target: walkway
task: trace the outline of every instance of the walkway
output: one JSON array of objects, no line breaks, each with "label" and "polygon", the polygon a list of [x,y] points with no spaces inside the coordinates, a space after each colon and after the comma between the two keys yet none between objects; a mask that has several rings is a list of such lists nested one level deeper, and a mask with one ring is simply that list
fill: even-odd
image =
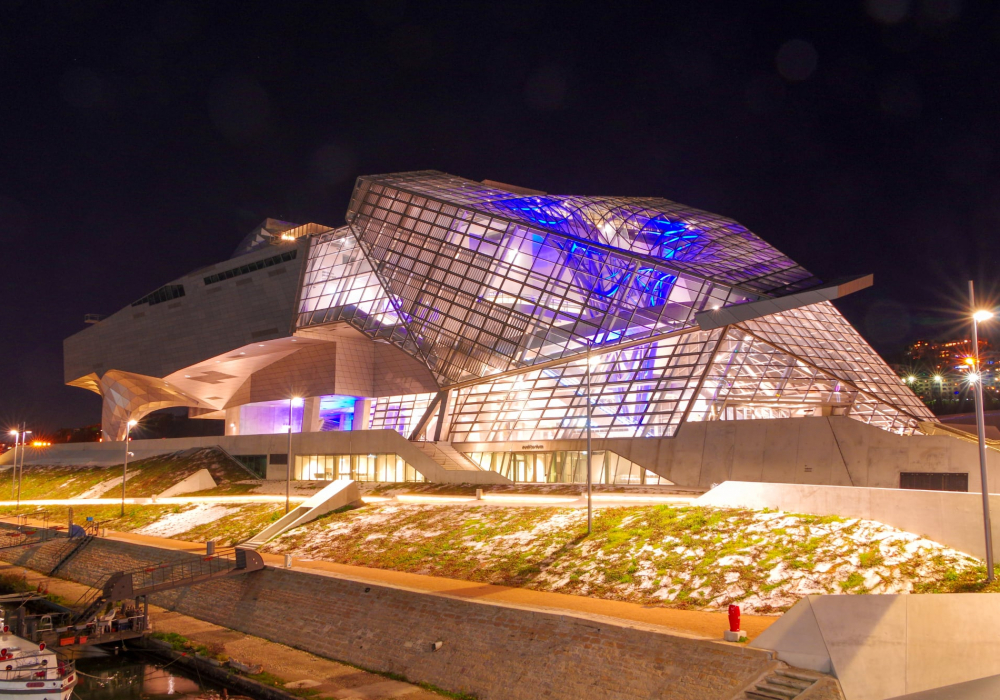
[{"label": "walkway", "polygon": [[[364,503],[383,503],[388,501],[409,504],[448,505],[480,505],[561,507],[586,508],[587,498],[581,495],[491,494],[487,492],[480,501],[473,496],[461,496],[426,494],[401,494],[393,496],[361,495]],[[285,496],[272,494],[229,495],[174,496],[161,498],[137,497],[124,499],[127,505],[177,505],[211,503],[225,504],[272,503],[285,503]],[[697,496],[645,494],[629,494],[597,493],[592,496],[593,507],[602,507],[640,505],[644,506],[665,504],[690,505]],[[26,499],[19,502],[15,500],[0,500],[0,507],[26,506],[81,506],[118,505],[123,501],[119,498],[109,498]],[[296,505],[308,500],[309,496],[292,495],[289,500]]]},{"label": "walkway", "polygon": [[[663,627],[667,631],[689,637],[720,640],[728,626],[727,614],[722,612],[693,611],[644,606],[632,603],[473,582],[439,577],[295,558],[292,568],[322,575],[332,575],[367,583],[386,584],[429,593],[493,603],[514,605],[552,612],[600,616],[620,622],[630,622]],[[145,535],[109,531],[107,538],[179,551],[203,553],[206,545]],[[768,616],[742,615],[742,626],[752,640],[779,618]],[[284,565],[284,556],[262,553],[265,563],[278,568]]]}]

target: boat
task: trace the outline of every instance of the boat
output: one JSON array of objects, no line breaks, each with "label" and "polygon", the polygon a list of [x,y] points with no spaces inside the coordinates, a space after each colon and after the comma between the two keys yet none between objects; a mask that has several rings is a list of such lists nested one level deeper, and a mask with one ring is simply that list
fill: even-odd
[{"label": "boat", "polygon": [[78,679],[74,662],[62,660],[42,642],[38,644],[9,633],[8,627],[4,624],[0,640],[0,700],[69,700]]}]

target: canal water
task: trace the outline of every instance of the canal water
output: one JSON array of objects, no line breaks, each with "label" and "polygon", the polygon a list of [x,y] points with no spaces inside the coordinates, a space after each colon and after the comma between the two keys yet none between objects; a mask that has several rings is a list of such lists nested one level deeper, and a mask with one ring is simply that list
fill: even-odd
[{"label": "canal water", "polygon": [[138,652],[107,652],[97,649],[91,649],[75,657],[79,680],[74,690],[73,700],[183,700],[188,699],[219,700],[222,691],[219,687],[174,664],[156,661],[152,656]]}]

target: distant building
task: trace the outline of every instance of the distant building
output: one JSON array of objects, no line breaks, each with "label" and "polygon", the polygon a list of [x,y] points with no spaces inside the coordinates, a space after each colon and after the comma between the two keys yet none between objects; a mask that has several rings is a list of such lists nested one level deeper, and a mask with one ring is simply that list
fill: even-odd
[{"label": "distant building", "polygon": [[[924,402],[938,411],[967,410],[963,404],[970,401],[968,375],[972,353],[971,338],[960,338],[941,341],[918,340],[909,346],[904,353],[907,361],[893,366],[899,376]],[[1000,354],[988,341],[980,339],[979,355],[983,376],[983,386],[989,403],[992,397],[1000,396]]]}]

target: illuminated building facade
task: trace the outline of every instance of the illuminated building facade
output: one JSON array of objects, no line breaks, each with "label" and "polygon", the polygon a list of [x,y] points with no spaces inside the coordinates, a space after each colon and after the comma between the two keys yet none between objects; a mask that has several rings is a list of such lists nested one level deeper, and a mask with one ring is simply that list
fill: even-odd
[{"label": "illuminated building facade", "polygon": [[[687,424],[841,416],[900,435],[909,435],[934,416],[831,304],[831,300],[869,284],[870,278],[829,286],[735,221],[658,198],[558,196],[488,181],[481,183],[433,171],[359,177],[343,227],[298,226],[269,220],[246,238],[232,259],[174,281],[66,341],[66,381],[102,394],[105,438],[122,439],[125,421],[164,406],[188,406],[192,415],[226,419],[227,435],[280,433],[293,432],[393,431],[411,442],[435,444],[446,456],[521,481],[580,481],[583,452],[564,441],[579,441],[587,432],[587,401],[591,404],[590,432],[595,440],[670,440]],[[602,466],[607,480],[627,471],[629,484],[650,476],[629,459],[608,453]],[[514,464],[514,445],[551,445],[540,459]],[[326,475],[329,461],[315,455]]]}]

